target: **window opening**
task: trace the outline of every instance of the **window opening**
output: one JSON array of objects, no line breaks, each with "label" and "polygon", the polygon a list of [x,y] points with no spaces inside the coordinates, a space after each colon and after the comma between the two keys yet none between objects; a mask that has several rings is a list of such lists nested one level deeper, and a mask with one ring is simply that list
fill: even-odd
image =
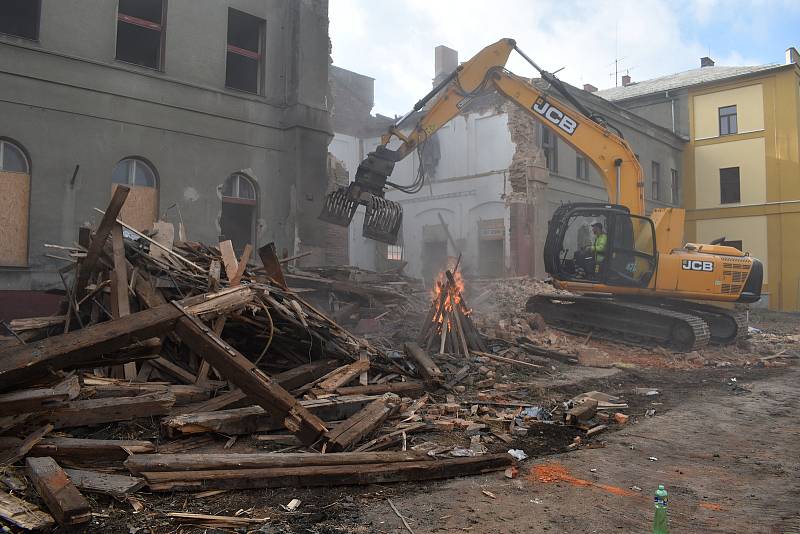
[{"label": "window opening", "polygon": [[41,0],[2,0],[0,3],[0,33],[11,35],[31,40],[38,40],[41,8]]},{"label": "window opening", "polygon": [[263,40],[265,21],[261,19],[234,9],[228,9],[228,16],[227,57],[226,68],[226,87],[258,94],[261,88],[261,71]]},{"label": "window opening", "polygon": [[126,62],[154,69],[160,69],[162,64],[164,36],[163,19],[164,21],[165,4],[164,0],[120,0],[117,18],[117,38],[116,59]]}]

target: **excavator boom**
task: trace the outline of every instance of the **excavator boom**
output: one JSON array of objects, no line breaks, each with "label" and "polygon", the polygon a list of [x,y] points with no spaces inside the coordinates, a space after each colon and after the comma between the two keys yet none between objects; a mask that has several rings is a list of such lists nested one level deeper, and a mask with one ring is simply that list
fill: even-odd
[{"label": "excavator boom", "polygon": [[[608,128],[603,119],[594,115],[574,99],[562,83],[553,75],[543,70],[518,48],[513,39],[502,39],[482,50],[452,73],[414,106],[413,110],[393,124],[382,137],[380,145],[358,166],[353,183],[330,194],[326,200],[320,219],[343,226],[349,225],[359,205],[367,207],[363,233],[367,237],[394,245],[402,222],[402,210],[398,203],[385,199],[386,187],[405,188],[388,180],[396,164],[419,147],[439,129],[460,114],[469,101],[478,96],[497,91],[545,124],[566,142],[584,154],[600,172],[613,203],[628,205],[634,214],[643,214],[645,209],[642,170],[627,142]],[[550,91],[541,91],[526,80],[506,71],[504,67],[511,53],[515,50],[534,66],[561,97],[570,101],[574,111]],[[430,102],[430,106],[409,130],[403,126]],[[400,144],[396,149],[387,148],[395,138]]]}]

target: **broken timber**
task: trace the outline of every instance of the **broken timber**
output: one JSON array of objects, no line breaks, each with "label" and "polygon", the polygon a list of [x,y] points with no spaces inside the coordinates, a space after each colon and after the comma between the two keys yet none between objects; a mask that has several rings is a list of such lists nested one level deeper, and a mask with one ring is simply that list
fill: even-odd
[{"label": "broken timber", "polygon": [[[220,338],[207,326],[196,318],[187,313],[184,317],[177,321],[176,332],[185,344],[244,392],[251,399],[282,420],[285,427],[299,438],[306,446],[315,443],[327,430],[323,422],[307,410],[288,392],[264,373],[252,362]],[[183,307],[176,303],[176,308],[183,311]]]},{"label": "broken timber", "polygon": [[53,518],[33,504],[20,499],[3,491],[0,491],[0,517],[7,521],[24,529],[34,531],[43,531],[53,526],[54,522]]},{"label": "broken timber", "polygon": [[210,489],[229,489],[363,485],[396,482],[432,480],[479,474],[504,469],[512,465],[513,459],[510,455],[504,453],[479,456],[429,461],[417,461],[347,465],[309,466],[278,468],[185,471],[177,472],[147,472],[141,473],[152,491],[162,491]]},{"label": "broken timber", "polygon": [[435,461],[423,451],[408,451],[406,452],[376,452],[313,454],[305,453],[241,453],[153,454],[132,455],[123,464],[132,473],[138,475],[144,472],[154,472],[216,470],[250,469],[334,465],[349,465],[403,462]]},{"label": "broken timber", "polygon": [[374,401],[360,411],[330,430],[326,436],[328,440],[328,447],[333,451],[343,451],[347,450],[377,429],[389,416],[396,412],[399,407],[400,399],[395,395],[389,394],[385,397]]},{"label": "broken timber", "polygon": [[88,522],[91,518],[91,512],[89,503],[71,482],[66,474],[51,457],[43,457],[41,458],[28,458],[26,461],[28,469],[28,474],[36,489],[59,524],[69,526]]},{"label": "broken timber", "polygon": [[118,475],[86,470],[74,469],[64,469],[64,471],[72,482],[78,489],[91,493],[100,493],[109,495],[118,500],[125,500],[126,497],[144,487],[145,483],[144,479],[132,477],[127,475]]},{"label": "broken timber", "polygon": [[405,353],[414,360],[417,366],[419,373],[426,383],[437,385],[443,383],[443,375],[441,370],[436,364],[417,343],[408,342],[404,344]]}]

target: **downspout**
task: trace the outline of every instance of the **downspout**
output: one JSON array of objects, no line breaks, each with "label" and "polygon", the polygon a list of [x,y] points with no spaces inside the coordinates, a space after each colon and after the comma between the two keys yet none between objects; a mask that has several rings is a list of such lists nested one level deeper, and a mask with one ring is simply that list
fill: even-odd
[{"label": "downspout", "polygon": [[[670,100],[671,104],[671,110],[672,128],[672,132],[675,133],[676,132],[675,115],[675,99],[673,98]],[[665,91],[665,98],[670,99],[669,90]]]}]

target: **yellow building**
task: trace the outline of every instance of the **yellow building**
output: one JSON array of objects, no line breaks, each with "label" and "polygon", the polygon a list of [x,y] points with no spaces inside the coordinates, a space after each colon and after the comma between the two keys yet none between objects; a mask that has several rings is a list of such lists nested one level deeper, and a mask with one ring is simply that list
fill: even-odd
[{"label": "yellow building", "polygon": [[786,311],[800,311],[800,77],[800,68],[794,62],[742,77],[736,77],[688,88],[690,139],[684,154],[684,204],[687,211],[686,240],[704,243],[720,238],[762,260],[765,266],[763,291],[769,308]]},{"label": "yellow building", "polygon": [[673,174],[671,188],[681,199],[686,211],[685,241],[705,243],[720,239],[760,259],[765,266],[762,304],[781,311],[800,311],[800,65],[800,55],[795,48],[788,48],[785,64],[734,67],[716,66],[710,58],[701,58],[701,68],[634,83],[628,77],[622,86],[600,91],[598,95],[671,130],[688,141],[683,153],[682,178]]}]

